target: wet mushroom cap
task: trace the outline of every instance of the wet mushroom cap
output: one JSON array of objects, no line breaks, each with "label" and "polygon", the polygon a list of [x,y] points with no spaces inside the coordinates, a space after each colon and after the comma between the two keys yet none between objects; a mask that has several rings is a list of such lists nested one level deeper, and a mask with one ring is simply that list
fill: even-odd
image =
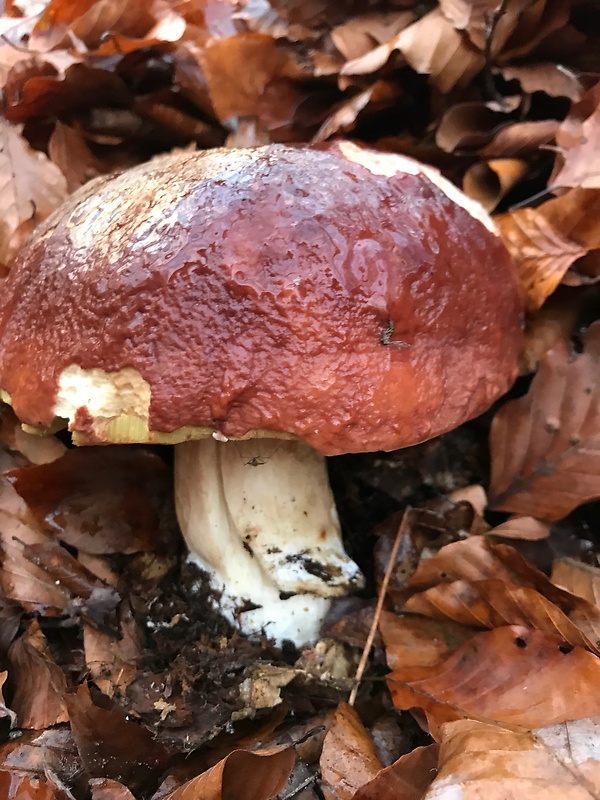
[{"label": "wet mushroom cap", "polygon": [[449,430],[486,409],[513,382],[521,339],[522,301],[512,260],[485,213],[433,170],[401,156],[373,152],[345,141],[314,148],[277,145],[245,150],[220,150],[164,156],[117,176],[96,179],[81,189],[35,231],[4,284],[0,310],[0,385],[23,423],[48,427],[56,417],[66,418],[81,442],[124,441],[179,441],[211,434],[237,438],[258,430],[294,435],[325,455],[405,447]]}]

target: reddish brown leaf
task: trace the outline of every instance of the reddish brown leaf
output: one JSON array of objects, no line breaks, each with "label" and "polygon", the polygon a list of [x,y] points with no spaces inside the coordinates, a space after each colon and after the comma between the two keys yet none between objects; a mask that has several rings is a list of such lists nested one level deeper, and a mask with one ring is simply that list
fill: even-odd
[{"label": "reddish brown leaf", "polygon": [[565,648],[562,638],[516,626],[511,626],[477,634],[442,663],[428,668],[413,667],[396,669],[387,678],[396,707],[400,709],[420,708],[426,713],[431,732],[436,736],[440,724],[465,717],[492,720],[507,724],[532,728],[600,714],[600,696],[595,688],[600,680],[600,659],[585,650]]},{"label": "reddish brown leaf", "polygon": [[354,796],[352,800],[396,800],[421,800],[432,781],[436,777],[439,752],[439,747],[436,743],[425,747],[419,747],[399,759],[389,767],[380,771],[373,780],[361,787]]},{"label": "reddish brown leaf", "polygon": [[343,702],[334,712],[333,719],[324,740],[320,763],[322,780],[321,789],[326,800],[352,800],[359,789],[373,779],[383,767],[378,757],[372,740],[354,709]]},{"label": "reddish brown leaf", "polygon": [[520,516],[514,516],[505,522],[497,526],[489,532],[492,535],[511,539],[527,541],[539,541],[548,538],[551,532],[550,525],[542,522],[532,517]]},{"label": "reddish brown leaf", "polygon": [[14,642],[9,651],[9,656],[11,667],[10,675],[15,685],[15,692],[12,703],[13,708],[16,712],[20,727],[41,730],[69,720],[64,696],[66,692],[66,682],[65,675],[52,658],[46,641],[37,622],[32,621],[24,635]]},{"label": "reddish brown leaf", "polygon": [[165,797],[165,800],[235,800],[269,800],[282,791],[286,784],[295,760],[294,750],[287,748],[274,751],[254,752],[239,750],[234,751],[205,773],[193,779]]},{"label": "reddish brown leaf", "polygon": [[539,62],[535,63],[503,66],[499,71],[506,80],[518,80],[523,91],[530,94],[534,92],[541,91],[553,97],[567,97],[574,101],[580,100],[582,92],[582,84],[577,74],[569,69],[563,64],[548,62]]},{"label": "reddish brown leaf", "polygon": [[67,800],[64,796],[59,794],[43,780],[34,779],[20,773],[4,770],[0,770],[0,796],[5,800]]},{"label": "reddish brown leaf", "polygon": [[386,12],[361,14],[334,28],[330,33],[333,43],[346,60],[353,60],[365,55],[371,51],[375,45],[383,45],[391,40],[402,30],[414,21],[414,14],[409,11],[390,11]]},{"label": "reddish brown leaf", "polygon": [[558,187],[569,187],[600,188],[600,163],[598,155],[600,151],[600,84],[596,84],[576,103],[571,108],[570,112],[559,128],[556,137],[556,141],[560,154],[555,170],[551,178],[551,185]]},{"label": "reddish brown leaf", "polygon": [[490,507],[547,520],[561,519],[579,505],[600,496],[600,386],[598,382],[600,371],[600,324],[595,323],[586,334],[584,352],[577,356],[569,355],[566,344],[560,343],[551,349],[544,358],[526,396],[506,404],[495,417],[491,433],[492,468],[490,494]]},{"label": "reddish brown leaf", "polygon": [[141,633],[127,606],[123,603],[120,608],[119,636],[115,637],[88,624],[84,625],[83,633],[85,660],[91,676],[100,690],[109,697],[113,695],[116,689],[123,693],[137,675],[140,661],[143,653]]},{"label": "reddish brown leaf", "polygon": [[53,531],[61,540],[87,553],[100,554],[148,551],[156,547],[159,519],[163,504],[170,491],[167,468],[162,460],[144,448],[114,446],[98,448],[73,449],[51,464],[10,471],[9,478],[38,520]]},{"label": "reddish brown leaf", "polygon": [[[505,0],[501,7],[503,13],[497,14],[498,5],[497,0],[448,0],[440,0],[440,7],[445,16],[457,29],[466,31],[473,44],[480,50],[484,50],[489,33],[490,20],[494,18],[495,22],[493,29],[492,50],[494,55],[500,51],[518,25],[520,15],[525,9],[534,4],[534,0]],[[497,18],[493,17],[496,11]]]},{"label": "reddish brown leaf", "polygon": [[387,663],[390,668],[414,666],[430,667],[443,660],[473,635],[473,629],[455,623],[450,620],[442,621],[404,614],[399,616],[390,612],[384,611],[381,616],[379,626],[384,641]]},{"label": "reddish brown leaf", "polygon": [[467,195],[475,199],[489,212],[493,211],[504,196],[526,176],[529,167],[525,161],[516,159],[499,159],[475,164],[466,171],[463,178],[463,189]]}]

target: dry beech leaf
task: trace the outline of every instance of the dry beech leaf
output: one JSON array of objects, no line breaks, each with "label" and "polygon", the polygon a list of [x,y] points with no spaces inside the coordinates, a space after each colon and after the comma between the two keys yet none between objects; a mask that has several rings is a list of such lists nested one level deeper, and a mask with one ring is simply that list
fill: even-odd
[{"label": "dry beech leaf", "polygon": [[388,675],[388,683],[395,706],[401,710],[420,708],[426,715],[432,735],[436,736],[442,723],[467,717],[529,728],[534,728],[600,713],[600,695],[596,689],[600,680],[600,659],[584,649],[565,646],[561,638],[519,626],[510,626],[476,634],[443,662],[432,667],[398,667]]},{"label": "dry beech leaf", "polygon": [[558,121],[551,119],[547,120],[516,122],[505,125],[495,132],[492,137],[479,151],[480,157],[489,158],[523,157],[532,154],[537,154],[540,148],[553,140],[559,125]]},{"label": "dry beech leaf", "polygon": [[422,800],[424,794],[436,775],[439,751],[439,747],[436,743],[426,746],[417,748],[403,756],[390,766],[380,771],[372,780],[357,791],[351,800]]},{"label": "dry beech leaf", "polygon": [[130,553],[154,550],[157,544],[157,533],[164,502],[170,491],[167,467],[158,456],[146,449],[138,447],[105,446],[69,450],[59,459],[49,464],[13,470],[6,475],[40,524],[48,528],[62,541],[90,554]]},{"label": "dry beech leaf", "polygon": [[124,692],[138,674],[138,666],[143,653],[141,632],[125,601],[119,608],[119,634],[118,638],[89,624],[84,624],[83,633],[84,651],[86,664],[95,683],[109,698],[115,691]]},{"label": "dry beech leaf", "polygon": [[166,796],[163,800],[234,800],[269,800],[279,794],[285,787],[295,762],[295,754],[292,748],[258,752],[240,750],[234,751],[205,773],[193,779]]},{"label": "dry beech leaf", "polygon": [[204,50],[198,52],[198,58],[208,85],[212,104],[219,120],[223,122],[236,117],[255,116],[259,99],[268,82],[279,77],[301,77],[302,73],[288,54],[280,48],[270,36],[256,33],[247,33],[211,42]]},{"label": "dry beech leaf", "polygon": [[552,570],[552,583],[582,598],[595,605],[600,607],[600,568],[568,558],[554,560]]},{"label": "dry beech leaf", "polygon": [[95,778],[90,781],[90,786],[92,794],[91,800],[136,800],[134,796],[129,789],[119,782],[109,779],[101,779]]},{"label": "dry beech leaf", "polygon": [[536,311],[554,290],[561,280],[566,280],[566,274],[575,262],[600,247],[600,190],[576,188],[546,202],[535,209],[527,208],[507,213],[496,218],[496,222],[507,245],[518,265],[529,311]]},{"label": "dry beech leaf", "polygon": [[543,540],[549,537],[551,532],[550,525],[532,517],[528,516],[520,516],[516,515],[489,531],[489,535],[505,538],[526,541],[538,541]]},{"label": "dry beech leaf", "polygon": [[21,135],[20,129],[0,119],[0,262],[8,264],[17,253],[20,242],[15,240],[15,234],[21,225],[28,223],[34,226],[48,215],[66,198],[67,192],[66,182],[60,170],[42,153],[32,150]]},{"label": "dry beech leaf", "polygon": [[73,192],[89,180],[110,171],[110,164],[94,156],[83,136],[76,129],[58,121],[49,140],[48,151],[52,160],[61,170],[66,178],[69,192]]},{"label": "dry beech leaf", "polygon": [[23,431],[21,424],[9,405],[0,407],[0,439],[13,451],[18,451],[32,464],[43,464],[50,463],[65,453],[68,448],[54,436],[41,436]]},{"label": "dry beech leaf", "polygon": [[540,361],[549,349],[556,345],[561,340],[569,340],[577,331],[581,317],[583,294],[574,299],[571,291],[561,291],[559,286],[559,290],[549,297],[542,308],[527,317],[525,325],[525,342],[520,356],[519,363],[521,375],[534,372],[538,369]]},{"label": "dry beech leaf", "polygon": [[355,710],[345,703],[341,703],[333,714],[333,719],[326,734],[320,759],[320,767],[322,780],[321,789],[326,800],[353,800],[358,789],[370,781],[379,773],[383,766],[378,756],[371,738]]},{"label": "dry beech leaf", "polygon": [[510,798],[543,798],[547,800],[581,800],[597,797],[597,788],[600,784],[600,718],[592,717],[538,728],[530,732],[519,732],[473,720],[460,720],[442,725],[438,774],[423,800],[473,800],[484,797],[488,800],[506,800]]},{"label": "dry beech leaf", "polygon": [[330,34],[332,42],[346,60],[353,60],[365,55],[373,49],[373,45],[384,45],[416,19],[411,11],[392,11],[381,13],[368,13],[355,17],[333,29]]},{"label": "dry beech leaf", "polygon": [[577,74],[562,64],[547,62],[536,62],[538,63],[522,64],[505,66],[498,70],[505,80],[518,80],[523,91],[529,94],[536,92],[544,92],[553,97],[567,97],[573,101],[579,100],[582,93],[582,86]]},{"label": "dry beech leaf", "polygon": [[449,620],[441,620],[403,614],[399,615],[384,610],[381,615],[379,625],[384,642],[387,663],[390,668],[414,666],[432,666],[442,661],[472,636],[474,630]]},{"label": "dry beech leaf", "polygon": [[67,722],[69,718],[64,698],[66,691],[66,678],[59,666],[53,660],[46,640],[42,633],[38,622],[34,620],[30,623],[26,633],[14,642],[10,648],[9,657],[11,666],[10,675],[16,687],[12,703],[13,708],[17,715],[20,727],[38,730],[43,730],[49,727],[63,722]]},{"label": "dry beech leaf", "polygon": [[0,769],[0,796],[5,800],[66,800],[65,795],[60,795],[49,785],[45,781],[30,777],[21,773]]},{"label": "dry beech leaf", "polygon": [[398,94],[397,88],[388,81],[377,81],[372,86],[335,106],[312,139],[310,143],[316,143],[324,141],[336,133],[342,131],[346,132],[353,129],[359,116],[364,109],[368,109],[372,113],[392,104]]},{"label": "dry beech leaf", "polygon": [[463,189],[466,194],[476,200],[489,212],[493,211],[506,194],[526,176],[529,166],[525,161],[517,159],[498,159],[475,164],[468,168],[463,177]]},{"label": "dry beech leaf", "polygon": [[[456,29],[465,31],[475,46],[480,50],[484,51],[488,34],[489,21],[499,7],[497,0],[444,0],[440,0],[440,9],[448,20]],[[498,15],[493,33],[492,46],[492,54],[497,55],[518,25],[520,15],[525,9],[534,4],[534,0],[505,0],[501,7],[502,13]]]},{"label": "dry beech leaf", "polygon": [[475,582],[461,580],[438,585],[411,597],[404,607],[406,611],[439,619],[447,618],[466,626],[496,628],[508,625],[520,625],[532,628],[551,634],[558,634],[568,644],[585,648],[600,656],[600,651],[595,642],[600,640],[600,608],[591,625],[589,616],[584,619],[583,631],[554,603],[535,590],[527,587],[511,585],[501,580],[489,579]]},{"label": "dry beech leaf", "polygon": [[596,84],[576,103],[571,108],[569,113],[557,131],[556,142],[560,154],[554,172],[550,179],[550,186],[562,187],[600,188],[600,84]]},{"label": "dry beech leaf", "polygon": [[491,508],[530,516],[549,521],[561,519],[578,506],[600,496],[600,323],[594,323],[584,338],[584,351],[578,355],[570,354],[564,341],[556,345],[545,356],[527,394],[504,405],[494,418],[490,437],[492,466],[489,502]]}]

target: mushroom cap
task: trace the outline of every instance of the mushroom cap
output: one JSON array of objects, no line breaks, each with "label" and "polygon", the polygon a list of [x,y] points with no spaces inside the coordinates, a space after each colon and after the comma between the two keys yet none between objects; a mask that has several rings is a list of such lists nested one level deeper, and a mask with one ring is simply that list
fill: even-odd
[{"label": "mushroom cap", "polygon": [[296,436],[324,454],[397,449],[445,432],[485,410],[513,382],[521,339],[522,301],[514,264],[487,214],[433,169],[402,156],[371,151],[346,141],[316,147],[271,145],[259,148],[171,154],[120,174],[91,181],[37,228],[5,281],[0,308],[0,387],[23,423],[44,428],[65,417],[81,443],[133,441],[180,441],[212,434],[240,438],[268,430],[269,435]]}]

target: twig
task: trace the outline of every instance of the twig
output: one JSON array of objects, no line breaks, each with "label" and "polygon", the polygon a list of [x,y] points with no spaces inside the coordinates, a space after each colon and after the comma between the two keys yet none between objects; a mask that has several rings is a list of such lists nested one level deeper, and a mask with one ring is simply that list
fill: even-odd
[{"label": "twig", "polygon": [[367,664],[370,653],[377,630],[387,590],[391,577],[399,547],[401,541],[407,528],[411,507],[407,506],[397,532],[391,552],[385,574],[380,588],[377,602],[372,622],[356,673],[354,685],[350,695],[348,703],[351,707],[355,703],[360,683]]}]

